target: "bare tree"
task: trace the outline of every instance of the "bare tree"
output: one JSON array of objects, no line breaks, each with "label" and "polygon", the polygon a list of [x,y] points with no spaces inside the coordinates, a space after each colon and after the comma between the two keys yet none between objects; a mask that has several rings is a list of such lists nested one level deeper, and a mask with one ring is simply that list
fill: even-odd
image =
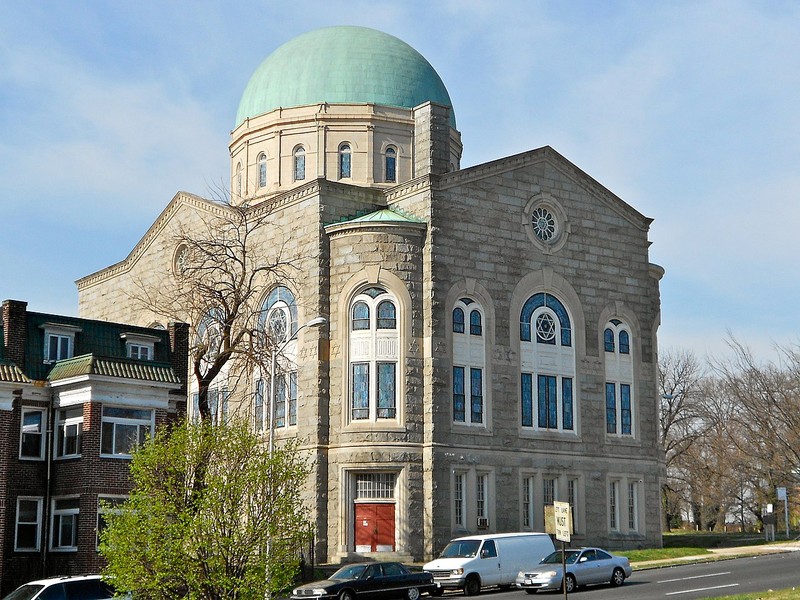
[{"label": "bare tree", "polygon": [[145,282],[139,282],[137,300],[147,309],[168,319],[187,320],[194,328],[190,349],[190,371],[197,385],[199,417],[204,422],[212,418],[212,407],[209,401],[209,387],[225,368],[235,363],[239,373],[252,372],[255,367],[264,365],[268,359],[274,339],[264,331],[263,316],[257,301],[269,285],[291,281],[296,272],[296,265],[285,251],[285,236],[275,235],[275,228],[268,205],[262,204],[252,207],[215,201],[212,211],[202,214],[199,221],[178,230],[173,239],[177,249],[174,277],[164,277],[158,289]]},{"label": "bare tree", "polygon": [[733,355],[723,360],[714,361],[714,369],[726,394],[736,408],[729,422],[730,439],[735,443],[741,455],[747,457],[746,464],[751,493],[749,510],[760,521],[762,508],[766,503],[775,502],[776,486],[796,486],[800,480],[800,347],[778,347],[779,363],[759,363],[747,347],[732,337],[727,341]]},{"label": "bare tree", "polygon": [[681,462],[697,440],[701,438],[708,426],[701,393],[704,372],[703,368],[693,353],[682,351],[669,351],[659,356],[659,389],[661,394],[660,417],[660,440],[665,459],[667,479],[662,489],[664,528],[669,529],[675,517],[679,515],[681,505],[688,493],[688,486],[686,465]]}]

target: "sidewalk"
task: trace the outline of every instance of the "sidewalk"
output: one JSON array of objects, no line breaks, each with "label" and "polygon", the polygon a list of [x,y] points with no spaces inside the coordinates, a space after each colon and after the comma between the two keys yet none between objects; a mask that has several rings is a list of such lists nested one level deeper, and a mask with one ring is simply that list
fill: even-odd
[{"label": "sidewalk", "polygon": [[708,562],[751,556],[800,551],[800,540],[787,540],[783,542],[774,542],[769,544],[721,548],[709,548],[707,554],[655,560],[631,562],[632,567],[637,570],[656,568],[681,564]]}]

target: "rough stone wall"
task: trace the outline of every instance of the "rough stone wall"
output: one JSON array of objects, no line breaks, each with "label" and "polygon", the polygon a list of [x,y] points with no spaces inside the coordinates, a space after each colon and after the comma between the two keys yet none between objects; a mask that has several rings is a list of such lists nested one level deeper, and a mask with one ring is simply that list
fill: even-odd
[{"label": "rough stone wall", "polygon": [[[457,532],[451,529],[450,471],[460,463],[492,472],[496,503],[491,531],[520,530],[521,479],[523,470],[549,475],[569,474],[582,480],[584,536],[577,539],[614,546],[660,545],[658,480],[660,475],[657,430],[656,356],[654,334],[658,318],[658,286],[649,271],[647,229],[649,222],[547,148],[444,177],[434,186],[431,217],[431,372],[425,375],[430,388],[432,441],[448,448],[431,456],[432,496],[433,551],[439,550]],[[578,298],[578,307],[560,295],[572,312],[575,330],[577,368],[575,396],[579,436],[521,433],[519,422],[518,314],[512,314],[512,298],[522,279],[540,274],[540,279],[566,281]],[[468,280],[489,291],[495,314],[494,344],[486,354],[493,370],[492,380],[487,382],[488,433],[457,430],[452,426],[450,404],[451,343],[446,327],[451,309],[444,301],[452,287]],[[636,381],[635,440],[606,437],[604,411],[604,368],[601,333],[606,319],[619,313],[630,320],[635,334]],[[531,198],[546,191],[564,208],[571,228],[566,244],[558,251],[547,255],[536,248],[522,227],[524,209]],[[643,484],[644,522],[638,534],[610,534],[607,525],[607,485],[610,477],[620,476]]]},{"label": "rough stone wall", "polygon": [[[331,339],[330,368],[330,459],[332,472],[343,474],[345,469],[368,469],[383,468],[400,472],[399,489],[403,490],[397,505],[397,552],[418,558],[423,555],[424,530],[422,521],[413,517],[422,513],[424,506],[422,448],[424,436],[423,409],[424,372],[420,340],[422,334],[423,276],[421,254],[424,231],[399,225],[375,225],[332,233],[330,241],[330,300],[332,311]],[[360,289],[378,283],[399,297],[403,295],[396,287],[401,285],[410,299],[410,306],[399,310],[400,352],[398,402],[399,423],[348,423],[347,416],[349,410],[347,376],[348,305],[353,295]],[[327,487],[329,555],[342,557],[348,553],[348,538],[352,534],[351,505],[346,493],[346,476],[330,477]],[[365,280],[353,287],[352,282],[366,271],[372,271],[374,281]],[[386,280],[389,275],[400,281]]]}]

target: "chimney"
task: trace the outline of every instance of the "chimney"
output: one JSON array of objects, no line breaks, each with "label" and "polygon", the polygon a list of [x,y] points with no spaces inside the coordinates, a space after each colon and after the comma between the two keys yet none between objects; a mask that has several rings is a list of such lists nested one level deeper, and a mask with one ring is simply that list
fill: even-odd
[{"label": "chimney", "polygon": [[27,302],[12,300],[4,300],[2,306],[2,310],[4,358],[15,363],[24,373],[25,367],[26,327]]},{"label": "chimney", "polygon": [[189,324],[180,322],[170,322],[168,328],[170,343],[170,362],[183,387],[182,391],[185,395],[187,389],[189,342]]}]

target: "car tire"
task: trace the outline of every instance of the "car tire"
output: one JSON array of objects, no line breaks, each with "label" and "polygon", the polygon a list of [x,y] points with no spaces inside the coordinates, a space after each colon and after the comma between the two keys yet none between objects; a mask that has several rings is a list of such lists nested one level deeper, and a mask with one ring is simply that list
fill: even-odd
[{"label": "car tire", "polygon": [[406,600],[419,600],[420,596],[420,592],[419,588],[415,587],[411,587],[406,590],[405,596]]},{"label": "car tire", "polygon": [[480,594],[481,589],[481,585],[480,580],[478,576],[473,574],[468,576],[463,587],[465,596],[475,596]]},{"label": "car tire", "polygon": [[612,586],[621,586],[625,580],[625,576],[624,571],[620,568],[615,568],[612,575],[611,582],[610,582]]},{"label": "car tire", "polygon": [[567,573],[566,578],[566,590],[567,594],[572,593],[576,590],[577,586],[575,577],[571,573]]},{"label": "car tire", "polygon": [[344,590],[340,592],[339,597],[338,595],[339,600],[355,600],[355,596],[353,592],[350,590]]}]

